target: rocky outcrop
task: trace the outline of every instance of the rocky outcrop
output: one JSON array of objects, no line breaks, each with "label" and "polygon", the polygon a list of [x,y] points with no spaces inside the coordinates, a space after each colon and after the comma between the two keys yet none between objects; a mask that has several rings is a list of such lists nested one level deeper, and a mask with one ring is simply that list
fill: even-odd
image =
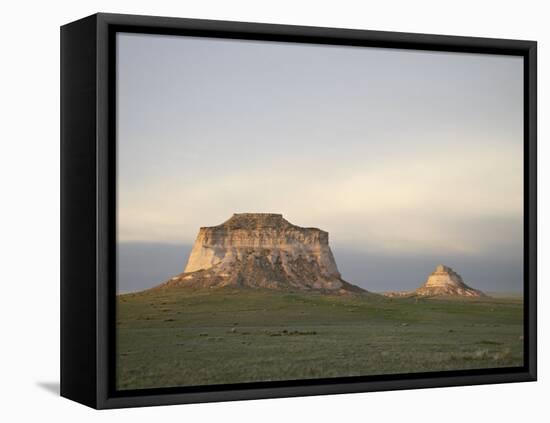
[{"label": "rocky outcrop", "polygon": [[456,296],[477,297],[486,296],[483,292],[470,287],[464,283],[461,276],[448,266],[442,265],[438,265],[433,273],[428,278],[424,284],[413,292],[417,295],[426,296]]},{"label": "rocky outcrop", "polygon": [[328,242],[328,233],[316,228],[304,228],[291,224],[279,214],[255,213],[233,214],[229,220],[218,226],[200,228],[198,235],[183,273],[176,276],[159,286],[163,288],[181,286],[200,288],[230,286],[250,287],[276,289],[290,289],[344,294],[351,293],[365,293],[368,292],[343,280],[339,272]]},{"label": "rocky outcrop", "polygon": [[448,266],[442,265],[438,265],[435,270],[421,287],[413,291],[407,291],[387,292],[383,294],[388,297],[404,297],[427,296],[452,296],[475,297],[483,297],[488,296],[481,291],[472,288],[464,283],[461,276]]}]

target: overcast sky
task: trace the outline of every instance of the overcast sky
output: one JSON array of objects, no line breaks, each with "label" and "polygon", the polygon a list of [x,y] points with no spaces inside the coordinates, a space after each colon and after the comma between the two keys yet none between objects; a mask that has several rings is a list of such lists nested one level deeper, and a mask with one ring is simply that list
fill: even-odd
[{"label": "overcast sky", "polygon": [[[409,266],[416,256],[428,257],[427,263],[444,259],[451,266],[468,258],[478,263],[500,261],[514,270],[498,277],[503,290],[519,290],[522,261],[523,62],[520,57],[334,46],[134,34],[118,34],[118,120],[118,241],[181,245],[192,245],[200,226],[214,226],[238,212],[281,212],[290,222],[302,226],[315,226],[327,231],[341,271],[344,275],[364,262],[381,269],[380,278],[385,266]],[[348,252],[339,261],[337,251]],[[188,257],[182,257],[182,269]]]}]

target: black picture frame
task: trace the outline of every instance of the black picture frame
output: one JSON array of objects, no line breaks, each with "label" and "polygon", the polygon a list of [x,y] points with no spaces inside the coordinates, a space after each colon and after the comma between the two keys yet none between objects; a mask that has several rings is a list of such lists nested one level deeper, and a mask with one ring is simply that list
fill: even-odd
[{"label": "black picture frame", "polygon": [[[537,376],[537,293],[537,168],[537,97],[537,46],[535,41],[526,41],[296,26],[187,19],[98,13],[61,27],[61,395],[96,409],[313,395],[513,382],[534,381]],[[115,119],[115,34],[120,31],[154,34],[165,34],[357,46],[513,55],[524,57],[524,366],[516,368],[456,371],[292,381],[139,390],[116,392],[114,382],[115,312],[116,266]]]}]

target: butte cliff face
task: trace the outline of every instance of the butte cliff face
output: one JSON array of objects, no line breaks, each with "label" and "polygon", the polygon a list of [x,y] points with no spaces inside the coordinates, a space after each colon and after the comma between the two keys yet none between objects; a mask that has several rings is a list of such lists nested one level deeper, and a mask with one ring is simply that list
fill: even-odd
[{"label": "butte cliff face", "polygon": [[218,226],[200,228],[198,235],[183,273],[172,278],[158,287],[164,288],[182,286],[200,288],[230,286],[251,287],[275,289],[291,289],[343,294],[350,293],[367,293],[360,288],[342,280],[328,242],[328,233],[316,228],[304,228],[291,224],[279,214],[255,213],[233,214],[229,220]]},{"label": "butte cliff face", "polygon": [[464,283],[460,275],[447,266],[442,265],[438,265],[435,270],[421,287],[414,291],[414,294],[425,296],[441,295],[446,296],[458,296],[477,297],[486,296],[483,292],[470,287]]}]

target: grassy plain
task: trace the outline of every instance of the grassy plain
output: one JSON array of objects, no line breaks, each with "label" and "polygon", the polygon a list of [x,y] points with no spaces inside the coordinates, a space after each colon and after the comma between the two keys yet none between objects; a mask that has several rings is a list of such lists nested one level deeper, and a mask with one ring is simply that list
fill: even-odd
[{"label": "grassy plain", "polygon": [[335,296],[250,289],[222,289],[192,290],[185,288],[171,288],[117,296],[117,389],[131,389],[350,376],[520,366],[523,362],[523,301],[520,297],[500,298],[389,298],[378,296]]}]

